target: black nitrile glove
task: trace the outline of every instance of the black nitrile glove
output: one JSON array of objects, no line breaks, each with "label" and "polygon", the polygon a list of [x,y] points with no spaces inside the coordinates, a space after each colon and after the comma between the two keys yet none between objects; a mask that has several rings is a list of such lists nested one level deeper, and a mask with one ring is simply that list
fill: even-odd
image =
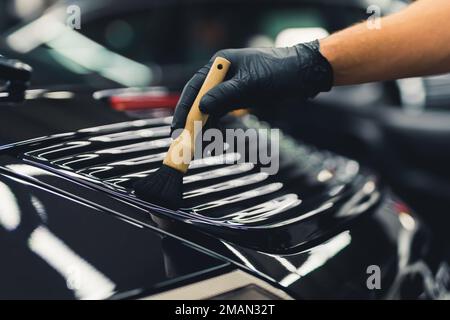
[{"label": "black nitrile glove", "polygon": [[200,103],[200,110],[214,118],[220,117],[232,110],[240,108],[256,108],[275,104],[281,100],[296,98],[303,99],[311,98],[322,92],[329,91],[333,83],[333,74],[332,67],[319,50],[319,41],[307,43],[285,48],[243,49],[233,49],[223,50],[216,53],[209,63],[200,69],[185,86],[176,108],[172,124],[172,130],[184,127],[187,115],[209,70],[214,58],[218,56],[228,59],[231,63],[231,67],[227,75],[227,79],[204,95]]}]

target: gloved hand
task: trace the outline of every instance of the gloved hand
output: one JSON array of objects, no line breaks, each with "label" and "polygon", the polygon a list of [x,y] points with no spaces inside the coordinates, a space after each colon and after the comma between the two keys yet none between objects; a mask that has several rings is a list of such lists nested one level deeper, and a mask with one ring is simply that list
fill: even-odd
[{"label": "gloved hand", "polygon": [[333,83],[333,70],[327,59],[320,54],[318,41],[307,43],[285,48],[243,49],[235,49],[221,50],[214,55],[208,64],[200,69],[185,86],[176,108],[172,124],[172,131],[184,127],[187,115],[202,85],[215,57],[219,56],[228,59],[231,63],[231,67],[228,72],[226,81],[215,87],[205,94],[200,103],[200,111],[209,115],[213,118],[221,117],[230,111],[239,108],[256,108],[269,105],[275,106],[281,100],[288,98],[294,98],[305,99],[314,97],[320,92],[329,91]]}]

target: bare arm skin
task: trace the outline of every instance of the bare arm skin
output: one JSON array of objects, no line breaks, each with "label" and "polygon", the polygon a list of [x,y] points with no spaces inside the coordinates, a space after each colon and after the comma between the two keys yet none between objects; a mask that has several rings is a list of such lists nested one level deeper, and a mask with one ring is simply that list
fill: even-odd
[{"label": "bare arm skin", "polygon": [[[224,82],[207,92],[200,102],[200,111],[217,118],[241,106],[252,108],[261,108],[276,105],[283,98],[302,100],[306,98],[312,98],[321,92],[327,92],[335,85],[347,85],[450,72],[450,0],[419,0],[402,11],[381,19],[381,29],[369,29],[366,22],[354,26],[332,35],[325,39],[283,48],[249,48],[220,50],[215,56],[223,57],[231,62],[231,67]],[[172,130],[184,128],[187,115],[212,63],[212,60],[198,71],[186,85],[176,108],[172,124]]]},{"label": "bare arm skin", "polygon": [[366,23],[359,24],[332,35],[325,39],[321,40],[321,52],[330,62],[334,71],[334,85],[346,85],[411,77],[450,72],[450,0],[420,0],[398,13],[381,19],[381,29],[369,29]]}]

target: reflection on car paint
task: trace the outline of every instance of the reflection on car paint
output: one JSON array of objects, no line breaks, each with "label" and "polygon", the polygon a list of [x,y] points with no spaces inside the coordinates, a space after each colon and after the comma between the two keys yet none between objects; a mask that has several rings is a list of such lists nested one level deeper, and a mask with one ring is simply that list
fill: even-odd
[{"label": "reflection on car paint", "polygon": [[[32,178],[36,182],[60,186],[57,193],[62,193],[62,189],[75,188],[80,191],[67,193],[66,198],[89,203],[100,210],[109,208],[124,222],[132,218],[133,225],[149,228],[155,223],[159,230],[193,242],[264,278],[286,287],[295,297],[312,296],[307,290],[316,290],[317,295],[331,297],[339,293],[347,296],[357,288],[343,289],[342,281],[328,282],[326,289],[319,289],[309,281],[317,273],[322,275],[337,274],[331,267],[337,263],[345,268],[339,271],[339,279],[351,279],[350,273],[364,276],[365,266],[375,260],[367,257],[367,251],[372,250],[377,263],[395,272],[385,264],[398,258],[397,240],[389,237],[382,221],[389,218],[390,228],[404,228],[388,194],[381,198],[381,188],[374,176],[364,173],[355,162],[338,157],[325,163],[319,155],[309,160],[306,152],[318,152],[311,148],[303,148],[303,158],[293,162],[285,161],[278,175],[266,177],[260,181],[238,187],[226,182],[254,175],[262,179],[255,164],[229,164],[229,160],[241,159],[241,154],[231,153],[194,160],[194,166],[186,177],[188,192],[223,183],[230,188],[221,192],[206,193],[202,196],[189,198],[192,205],[188,208],[175,212],[135,199],[130,188],[135,180],[157,169],[158,161],[153,169],[131,159],[141,151],[126,152],[129,141],[117,142],[93,142],[70,151],[78,158],[86,154],[100,154],[93,160],[101,168],[103,158],[115,152],[97,153],[102,150],[122,150],[117,154],[120,160],[108,162],[115,165],[98,177],[64,168],[57,163],[63,157],[70,161],[70,154],[57,151],[72,141],[88,141],[92,136],[87,133],[76,133],[38,140],[4,151],[10,158],[2,160],[2,165],[15,174]],[[365,216],[361,224],[346,231],[346,245],[334,250],[319,246],[308,247],[313,239],[323,243],[341,233],[333,233],[341,228],[346,229],[346,220]],[[322,170],[328,170],[333,176],[323,182],[316,178]],[[41,145],[55,151],[46,155],[51,159],[37,157],[42,151]],[[375,236],[379,240],[375,247],[371,247]],[[362,296],[372,293],[357,291]],[[333,155],[327,154],[328,159],[333,159]],[[103,131],[102,135],[114,132]]]},{"label": "reflection on car paint", "polygon": [[[298,144],[287,136],[283,136],[280,173],[272,176],[260,171],[257,163],[239,163],[247,157],[229,149],[225,154],[212,155],[191,161],[190,170],[184,178],[185,190],[184,195],[185,203],[182,210],[175,212],[146,203],[134,197],[132,187],[136,179],[143,177],[157,169],[161,164],[170,140],[170,126],[159,126],[170,121],[170,117],[161,119],[141,120],[93,128],[79,130],[73,134],[59,138],[50,137],[34,143],[24,153],[29,160],[48,169],[85,183],[142,205],[149,206],[183,221],[189,222],[214,233],[225,227],[233,234],[241,234],[241,228],[247,229],[247,236],[240,241],[248,246],[255,246],[269,250],[286,250],[300,245],[320,235],[320,221],[330,218],[330,224],[340,225],[349,217],[339,216],[340,209],[344,207],[346,212],[357,212],[351,208],[364,208],[369,211],[376,203],[367,201],[366,197],[356,200],[351,196],[369,181],[377,183],[372,176],[361,174],[359,166],[356,162],[329,153],[323,154],[311,147]],[[262,236],[269,231],[273,234],[287,234],[274,242]],[[257,120],[251,117],[252,126],[258,126]],[[242,128],[246,128],[245,123],[235,123]],[[292,150],[299,150],[301,157],[293,153]],[[142,138],[143,131],[147,134],[151,138]]]}]

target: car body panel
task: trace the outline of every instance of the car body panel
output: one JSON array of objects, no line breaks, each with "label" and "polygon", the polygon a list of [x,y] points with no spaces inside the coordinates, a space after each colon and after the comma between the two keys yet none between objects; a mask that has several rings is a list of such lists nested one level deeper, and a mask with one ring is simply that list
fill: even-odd
[{"label": "car body panel", "polygon": [[[256,203],[256,210],[277,209],[276,203],[262,201],[269,194],[234,188],[228,176],[214,177],[229,184],[225,192],[236,192],[230,196],[218,196],[205,202],[203,197],[211,186],[210,171],[196,177],[188,176],[197,189],[201,203],[192,202],[190,207],[209,206],[202,214],[190,210],[173,211],[136,199],[132,191],[133,182],[146,175],[147,164],[156,169],[162,155],[155,156],[146,139],[154,139],[139,131],[139,125],[158,118],[147,114],[147,120],[136,120],[128,114],[111,110],[108,99],[101,101],[93,100],[91,87],[108,88],[117,85],[95,72],[79,74],[63,66],[52,65],[43,58],[48,48],[21,54],[10,46],[14,37],[1,45],[13,56],[36,65],[38,84],[59,85],[58,92],[39,88],[27,92],[24,105],[0,106],[0,205],[1,298],[117,299],[143,297],[236,269],[249,273],[297,298],[398,298],[432,296],[435,282],[434,275],[438,262],[429,259],[431,237],[421,220],[370,171],[357,165],[356,173],[343,182],[344,188],[333,193],[329,183],[316,180],[324,164],[333,163],[336,168],[355,162],[290,139],[292,155],[288,167],[300,167],[310,160],[314,165],[302,167],[302,179],[295,180],[290,168],[271,178],[278,180],[261,186],[274,193],[290,190],[303,201],[302,209],[289,211],[289,218],[278,214],[276,223],[270,218],[256,224],[244,223],[237,224],[222,213],[242,204],[244,210]],[[371,267],[378,267],[381,273],[381,288],[371,288],[368,283]],[[186,74],[170,69],[161,72],[179,85],[184,82]],[[159,131],[159,150],[167,147],[169,119],[165,119],[164,128]],[[99,10],[86,10],[85,23],[104,17],[101,5]],[[365,1],[352,1],[359,14],[365,15]],[[417,273],[424,279],[419,287],[409,288]],[[333,141],[325,129],[311,121],[328,141]],[[122,3],[116,6],[106,13],[122,12]],[[327,126],[323,115],[313,118],[322,125]],[[152,161],[139,163],[147,152]],[[47,157],[45,147],[53,151],[52,157]],[[162,1],[148,2],[151,9]],[[65,147],[81,146],[76,152]],[[63,6],[61,12],[64,22],[66,12]],[[354,21],[338,21],[341,26]],[[75,83],[78,89],[63,83]],[[89,6],[93,1],[81,1]],[[344,101],[348,102],[348,94],[344,94]]]},{"label": "car body panel", "polygon": [[[426,259],[421,250],[431,241],[419,219],[406,206],[397,206],[401,202],[367,173],[357,174],[372,183],[371,191],[378,194],[377,201],[360,212],[344,219],[336,217],[337,209],[323,215],[312,214],[313,219],[298,222],[298,229],[280,228],[278,234],[287,235],[313,229],[311,237],[305,238],[289,248],[274,246],[281,238],[262,228],[258,233],[247,236],[240,230],[233,230],[205,219],[171,211],[139,200],[127,191],[112,184],[105,183],[106,177],[97,177],[70,168],[65,161],[57,161],[67,157],[67,149],[48,162],[41,151],[39,156],[32,151],[66,142],[81,141],[83,137],[105,137],[114,130],[121,136],[147,121],[164,121],[169,124],[170,119],[148,119],[77,130],[4,146],[0,149],[0,169],[3,183],[20,199],[32,189],[38,191],[39,198],[52,220],[61,222],[49,229],[69,245],[77,244],[76,251],[81,257],[103,271],[96,262],[104,260],[114,264],[114,260],[127,260],[126,264],[120,264],[122,269],[113,277],[114,266],[105,266],[105,274],[118,286],[111,297],[137,297],[162,290],[160,284],[167,283],[170,277],[161,270],[181,268],[181,273],[171,282],[173,286],[181,285],[183,279],[194,274],[198,278],[212,270],[219,273],[232,268],[238,268],[254,275],[283,290],[295,298],[377,298],[398,294],[395,283],[401,276],[401,267]],[[43,268],[43,274],[50,274],[59,290],[50,297],[69,298],[84,298],[67,289],[67,279],[56,272],[54,266],[39,259],[29,249],[29,237],[31,230],[19,237],[3,229],[3,236],[12,239],[13,245],[5,247],[4,256],[9,260],[8,269],[11,279],[19,279],[23,271],[12,267],[21,264],[28,274],[33,274],[34,264]],[[381,266],[383,286],[380,290],[367,290],[367,267],[371,265]],[[27,216],[31,216],[35,227],[42,222],[26,195]],[[106,246],[109,240],[129,253],[89,245],[97,241]],[[105,141],[99,139],[93,151],[112,149]],[[160,253],[145,260],[140,254],[152,248]],[[20,295],[27,286],[26,281],[17,286],[16,294]],[[78,233],[75,229],[86,229],[87,241],[83,240],[83,233]],[[356,183],[352,192],[363,189],[364,184]],[[16,257],[14,248],[21,248],[23,255]],[[124,140],[118,145],[129,146],[131,142]],[[164,250],[167,242],[176,249]],[[6,297],[12,293],[7,290],[0,293]],[[41,296],[46,298],[46,291],[42,286]],[[399,246],[405,246],[411,250],[402,251]],[[67,214],[66,223],[59,220]],[[119,152],[118,157],[122,162],[124,157]],[[29,286],[40,292],[31,282]],[[102,106],[104,112],[109,112],[106,106]],[[289,176],[280,178],[288,182]],[[155,275],[145,279],[147,273]],[[203,261],[198,265],[193,259]],[[252,241],[257,237],[264,241]],[[123,234],[119,239],[114,234]],[[347,203],[347,214],[351,211]]]},{"label": "car body panel", "polygon": [[137,294],[142,290],[157,292],[177,281],[184,281],[195,276],[196,281],[201,276],[220,269],[227,270],[228,263],[165,235],[108,213],[99,208],[47,189],[43,186],[4,173],[0,174],[0,187],[2,191],[2,206],[0,236],[1,257],[2,263],[0,299],[97,299],[116,298],[124,295]]}]

